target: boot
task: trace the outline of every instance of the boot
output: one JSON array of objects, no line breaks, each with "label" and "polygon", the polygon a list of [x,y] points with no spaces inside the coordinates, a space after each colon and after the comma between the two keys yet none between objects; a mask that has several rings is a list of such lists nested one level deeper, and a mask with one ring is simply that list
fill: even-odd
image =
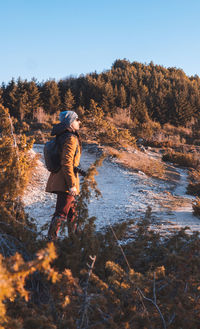
[{"label": "boot", "polygon": [[54,215],[52,218],[48,232],[48,240],[51,241],[56,241],[58,237],[57,236],[58,233],[61,225],[62,221],[65,220],[65,216],[61,215]]}]

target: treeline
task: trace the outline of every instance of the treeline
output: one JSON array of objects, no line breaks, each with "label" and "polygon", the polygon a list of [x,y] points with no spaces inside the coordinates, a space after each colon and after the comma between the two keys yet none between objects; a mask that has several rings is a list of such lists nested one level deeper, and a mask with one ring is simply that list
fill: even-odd
[{"label": "treeline", "polygon": [[61,110],[68,109],[75,109],[79,108],[80,113],[87,115],[92,100],[96,102],[102,109],[105,114],[113,115],[119,108],[124,109],[128,109],[132,119],[136,119],[140,122],[144,122],[149,119],[157,121],[162,124],[166,123],[170,123],[174,125],[186,125],[193,118],[199,118],[200,112],[200,78],[196,75],[189,78],[181,69],[173,68],[165,68],[162,66],[151,63],[147,65],[136,62],[132,63],[126,60],[116,60],[110,70],[103,72],[99,74],[93,73],[81,76],[77,78],[71,77],[59,81],[49,80],[39,83],[34,79],[30,81],[18,79],[16,82],[13,78],[8,84],[2,84],[0,91],[0,101],[5,107],[9,109],[11,116],[20,121],[30,121],[34,120],[35,113],[42,108],[46,114],[51,115]]}]

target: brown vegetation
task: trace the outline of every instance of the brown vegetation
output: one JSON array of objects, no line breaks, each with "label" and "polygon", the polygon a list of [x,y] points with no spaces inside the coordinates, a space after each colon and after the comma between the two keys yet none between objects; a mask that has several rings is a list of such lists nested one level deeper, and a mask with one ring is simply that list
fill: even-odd
[{"label": "brown vegetation", "polygon": [[149,176],[160,178],[165,178],[165,166],[161,161],[154,158],[150,158],[149,155],[146,154],[137,150],[137,149],[129,147],[125,150],[118,150],[114,148],[110,147],[104,147],[105,153],[113,157],[116,157],[118,162],[129,168],[138,172],[142,172]]},{"label": "brown vegetation", "polygon": [[166,161],[174,163],[180,165],[178,166],[193,168],[198,168],[200,164],[199,159],[199,155],[197,154],[188,154],[179,152],[175,152],[171,150],[170,151],[164,154],[162,158],[164,162],[165,161]]},{"label": "brown vegetation", "polygon": [[188,194],[200,197],[200,170],[196,170],[192,169],[189,173],[189,177],[190,183],[188,184],[187,191]]},{"label": "brown vegetation", "polygon": [[193,204],[193,209],[194,215],[198,216],[199,218],[200,216],[200,198],[199,199],[198,196]]},{"label": "brown vegetation", "polygon": [[[35,328],[39,327],[43,329],[50,328],[120,328],[169,328],[173,329],[180,328],[198,328],[200,310],[198,301],[199,291],[199,238],[197,234],[187,235],[184,230],[179,231],[164,239],[148,228],[148,218],[140,222],[136,232],[132,233],[127,224],[117,225],[111,229],[107,228],[105,233],[94,233],[93,228],[87,225],[72,242],[67,238],[57,243],[57,257],[53,264],[49,265],[55,250],[47,248],[38,254],[38,259],[25,264],[18,256],[4,261],[8,272],[2,272],[5,267],[1,266],[1,271],[9,282],[9,287],[15,287],[16,295],[9,291],[0,296],[2,301],[7,301],[1,320],[2,327],[16,326],[20,329]],[[25,287],[22,283],[18,289],[20,277],[24,278],[36,270],[47,272],[45,276],[35,274],[29,277]],[[128,234],[129,242],[119,247],[117,242]],[[48,282],[51,276],[52,283]],[[26,295],[26,300],[22,297]]]}]

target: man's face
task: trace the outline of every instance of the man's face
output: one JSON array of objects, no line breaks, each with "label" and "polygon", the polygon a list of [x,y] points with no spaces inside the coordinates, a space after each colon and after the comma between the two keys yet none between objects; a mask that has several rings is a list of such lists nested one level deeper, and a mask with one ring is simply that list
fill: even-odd
[{"label": "man's face", "polygon": [[74,120],[71,124],[72,125],[70,125],[73,130],[78,131],[80,127],[80,121],[78,118]]}]

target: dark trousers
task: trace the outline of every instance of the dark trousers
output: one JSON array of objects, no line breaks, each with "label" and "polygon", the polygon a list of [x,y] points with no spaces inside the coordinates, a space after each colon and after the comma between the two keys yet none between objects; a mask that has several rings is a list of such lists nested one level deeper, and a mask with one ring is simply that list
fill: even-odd
[{"label": "dark trousers", "polygon": [[67,220],[68,232],[69,235],[74,232],[76,231],[76,221],[77,217],[76,204],[74,196],[64,192],[57,192],[57,199],[55,212],[51,221],[50,228],[49,226],[48,236],[50,240],[52,240],[56,239],[61,225],[63,221]]}]

